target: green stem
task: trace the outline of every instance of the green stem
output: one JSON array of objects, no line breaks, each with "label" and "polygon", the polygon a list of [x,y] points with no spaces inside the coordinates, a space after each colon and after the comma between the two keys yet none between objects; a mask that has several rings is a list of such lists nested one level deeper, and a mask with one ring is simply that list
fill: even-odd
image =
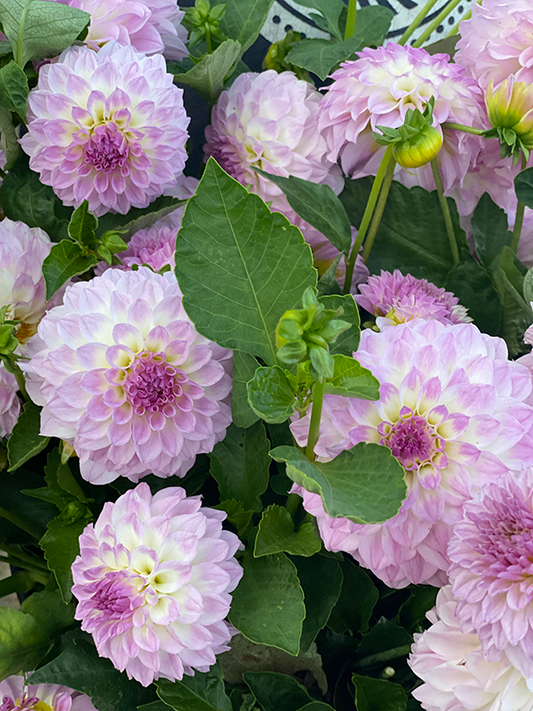
[{"label": "green stem", "polygon": [[479,129],[472,127],[456,123],[450,122],[445,122],[441,125],[443,129],[455,130],[475,135],[483,136],[486,131],[483,129]]},{"label": "green stem", "polygon": [[448,16],[463,0],[451,0],[448,4],[426,28],[415,43],[412,45],[416,48],[421,47],[422,45]]},{"label": "green stem", "polygon": [[[511,247],[515,253],[517,253],[521,235],[524,220],[525,206],[522,202],[518,200],[516,214],[515,222],[513,230],[513,237]],[[524,154],[522,152],[521,171],[525,170],[527,166],[527,160]]]},{"label": "green stem", "polygon": [[25,402],[29,401],[29,397],[26,388],[24,375],[17,363],[13,361],[13,373],[15,377],[21,394]]},{"label": "green stem", "polygon": [[[0,550],[8,554],[12,558],[20,560],[21,562],[25,562],[33,567],[48,571],[48,567],[44,561],[17,548],[17,547],[2,543],[0,543]],[[23,567],[21,563],[16,563],[22,567]]]},{"label": "green stem", "polygon": [[14,514],[0,507],[0,516],[4,518],[12,523],[19,528],[23,530],[31,536],[36,539],[40,539],[41,535],[37,532],[30,526],[24,521],[19,518]]},{"label": "green stem", "polygon": [[406,30],[399,40],[397,44],[404,45],[420,25],[436,4],[438,0],[429,0],[426,4],[420,11]]},{"label": "green stem", "polygon": [[431,166],[444,219],[449,241],[454,264],[458,264],[460,260],[459,253],[451,216],[448,203],[444,194],[443,186],[436,159],[431,160]]},{"label": "green stem", "polygon": [[396,162],[393,158],[388,164],[382,186],[375,212],[373,217],[372,222],[363,250],[363,259],[366,263],[370,254],[383,214],[387,200],[396,165]]},{"label": "green stem", "polygon": [[346,261],[346,270],[343,294],[350,293],[353,275],[356,259],[371,221],[375,206],[378,199],[387,169],[392,157],[393,145],[389,145],[384,154],[377,172],[361,223],[360,224],[357,236],[348,259]]},{"label": "green stem", "polygon": [[349,0],[348,12],[346,26],[345,31],[344,40],[351,38],[354,34],[356,21],[357,5],[357,0]]},{"label": "green stem", "polygon": [[4,563],[8,565],[30,571],[37,574],[42,575],[46,571],[43,568],[36,566],[31,565],[31,564],[13,557],[9,556],[0,556],[0,563]]},{"label": "green stem", "polygon": [[324,394],[324,383],[315,382],[313,389],[313,401],[306,453],[307,458],[311,461],[315,461],[315,456],[314,449],[318,440],[319,434],[322,410]]},{"label": "green stem", "polygon": [[205,24],[205,31],[206,49],[208,54],[212,53],[211,32],[209,27]]}]

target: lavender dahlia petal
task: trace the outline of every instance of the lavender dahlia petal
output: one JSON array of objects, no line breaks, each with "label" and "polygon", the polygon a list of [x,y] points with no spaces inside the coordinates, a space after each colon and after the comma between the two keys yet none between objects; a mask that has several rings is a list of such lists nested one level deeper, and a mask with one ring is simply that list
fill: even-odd
[{"label": "lavender dahlia petal", "polygon": [[192,465],[197,454],[210,451],[224,436],[232,417],[226,399],[231,389],[232,354],[198,334],[183,308],[180,291],[174,273],[156,274],[146,266],[136,271],[109,270],[89,282],[78,282],[66,290],[63,305],[49,311],[39,326],[38,334],[28,344],[29,362],[21,366],[26,370],[28,391],[33,400],[42,406],[41,433],[60,437],[73,445],[79,457],[82,476],[93,483],[107,483],[123,475],[136,482],[148,473],[163,477],[174,475],[183,476]]},{"label": "lavender dahlia petal", "polygon": [[[507,350],[503,340],[483,334],[472,324],[445,324],[417,319],[377,333],[369,329],[363,331],[356,359],[380,381],[381,400],[374,402],[326,395],[316,453],[323,462],[360,442],[377,442],[389,447],[404,467],[408,495],[396,516],[382,524],[358,525],[342,518],[335,519],[325,514],[320,497],[297,487],[307,510],[317,517],[321,534],[327,549],[347,551],[391,587],[402,587],[410,583],[446,584],[449,564],[447,546],[455,525],[462,519],[464,505],[480,487],[508,471],[533,462],[533,409],[526,401],[532,390],[531,376],[527,368],[507,359]],[[292,424],[291,429],[299,445],[306,443],[310,413]]]},{"label": "lavender dahlia petal", "polygon": [[97,53],[87,47],[71,47],[62,53],[58,62],[40,68],[38,87],[29,93],[28,132],[20,140],[23,149],[30,157],[30,167],[39,173],[43,184],[51,185],[64,204],[77,206],[88,199],[90,210],[99,216],[111,211],[126,214],[131,207],[145,207],[158,196],[175,185],[185,165],[188,118],[183,107],[182,90],[173,85],[173,76],[167,73],[163,55],[146,57],[131,47],[113,41],[108,43]]},{"label": "lavender dahlia petal", "polygon": [[24,676],[11,676],[0,681],[0,711],[96,711],[89,697],[64,686],[50,684],[26,685]]},{"label": "lavender dahlia petal", "polygon": [[222,530],[225,513],[201,506],[201,497],[187,497],[183,488],[166,488],[152,495],[147,484],[143,483],[121,496],[115,503],[107,502],[95,525],[89,524],[80,537],[80,554],[72,566],[74,582],[73,592],[79,601],[75,618],[82,621],[82,629],[92,634],[100,655],[111,659],[115,667],[147,686],[156,678],[181,679],[184,674],[193,675],[195,669],[204,673],[216,662],[215,656],[228,649],[227,643],[235,631],[225,621],[231,602],[230,593],[236,588],[243,571],[234,556],[240,544],[235,534]]},{"label": "lavender dahlia petal", "polygon": [[15,376],[8,372],[2,363],[0,366],[0,438],[9,437],[17,420],[21,410],[21,403],[17,393],[19,388]]}]

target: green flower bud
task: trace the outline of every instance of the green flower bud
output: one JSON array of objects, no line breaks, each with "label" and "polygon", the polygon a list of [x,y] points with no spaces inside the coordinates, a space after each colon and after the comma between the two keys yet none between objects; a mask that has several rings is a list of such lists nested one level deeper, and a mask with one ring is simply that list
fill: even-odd
[{"label": "green flower bud", "polygon": [[323,348],[316,346],[311,348],[309,352],[311,364],[310,368],[310,372],[313,377],[318,380],[329,379],[333,378],[334,372],[334,362],[333,358],[329,352]]},{"label": "green flower bud", "polygon": [[293,71],[299,79],[307,81],[312,81],[308,72],[305,70],[292,64],[285,59],[290,50],[302,39],[300,33],[290,30],[287,34],[284,39],[272,44],[269,49],[262,65],[263,69],[272,70],[281,73],[284,71]]},{"label": "green flower bud", "polygon": [[485,99],[492,130],[488,132],[488,136],[497,136],[500,140],[502,158],[513,155],[516,162],[522,149],[527,158],[533,147],[533,85],[529,85],[524,82],[518,82],[511,76],[502,83],[495,92],[492,81],[488,87]]},{"label": "green flower bud", "polygon": [[12,354],[18,346],[19,342],[14,335],[14,330],[13,325],[8,324],[4,324],[0,326],[0,354],[8,356]]},{"label": "green flower bud", "polygon": [[294,365],[302,360],[307,355],[307,344],[302,339],[295,341],[286,343],[278,349],[277,356],[280,361],[287,365]]},{"label": "green flower bud", "polygon": [[393,149],[393,156],[399,165],[407,169],[412,169],[420,167],[428,163],[436,157],[442,148],[443,142],[443,136],[434,126],[426,125],[413,138],[409,138],[401,142],[396,143]]}]

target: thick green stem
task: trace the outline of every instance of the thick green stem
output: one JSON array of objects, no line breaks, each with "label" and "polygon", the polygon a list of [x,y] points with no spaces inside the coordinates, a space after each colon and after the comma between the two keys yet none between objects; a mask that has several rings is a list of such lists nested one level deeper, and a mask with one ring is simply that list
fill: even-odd
[{"label": "thick green stem", "polygon": [[40,539],[41,535],[30,525],[11,512],[8,511],[0,507],[0,517],[4,518],[36,539]]},{"label": "thick green stem", "polygon": [[17,363],[15,362],[13,365],[14,375],[16,379],[20,392],[25,402],[28,402],[29,398],[26,388],[25,380],[24,375]]},{"label": "thick green stem", "polygon": [[448,16],[463,0],[451,0],[448,4],[426,28],[420,36],[413,46],[416,48],[421,47],[422,45]]},{"label": "thick green stem", "polygon": [[315,382],[313,389],[313,402],[310,425],[306,450],[306,456],[311,461],[315,461],[315,456],[314,449],[318,440],[319,434],[324,394],[324,383]]},{"label": "thick green stem", "polygon": [[479,129],[472,127],[456,123],[450,122],[445,122],[441,125],[443,129],[455,130],[475,135],[483,136],[486,131],[483,129]]},{"label": "thick green stem", "polygon": [[401,37],[398,42],[401,45],[405,45],[405,44],[420,25],[427,16],[438,1],[439,0],[429,0],[426,4],[420,11],[409,26]]},{"label": "thick green stem", "polygon": [[208,54],[211,54],[212,52],[211,32],[209,26],[205,24],[205,31],[206,49]]},{"label": "thick green stem", "polygon": [[[514,228],[513,229],[513,237],[511,246],[514,252],[517,253],[521,235],[523,225],[525,210],[525,206],[522,202],[518,201],[517,206]],[[527,160],[524,154],[522,152],[521,171],[525,170],[527,166]]]},{"label": "thick green stem", "polygon": [[459,252],[450,211],[446,198],[444,194],[443,186],[436,159],[431,160],[431,166],[444,219],[450,245],[450,247],[454,264],[458,264],[460,260]]},{"label": "thick green stem", "polygon": [[353,275],[356,259],[371,221],[375,206],[378,199],[387,169],[392,157],[393,145],[387,147],[377,172],[372,188],[358,232],[357,237],[351,251],[349,257],[346,261],[346,270],[343,294],[350,293]]},{"label": "thick green stem", "polygon": [[357,5],[357,0],[349,0],[347,19],[344,38],[346,40],[350,38],[354,35],[356,21]]},{"label": "thick green stem", "polygon": [[388,164],[382,186],[375,212],[373,217],[372,222],[363,250],[363,259],[366,263],[369,256],[383,215],[393,177],[396,165],[396,161],[392,158]]},{"label": "thick green stem", "polygon": [[15,564],[24,567],[23,562],[31,566],[31,567],[40,569],[48,572],[48,567],[44,561],[19,549],[16,546],[0,543],[0,551],[7,553],[10,558],[18,560],[22,562]]}]

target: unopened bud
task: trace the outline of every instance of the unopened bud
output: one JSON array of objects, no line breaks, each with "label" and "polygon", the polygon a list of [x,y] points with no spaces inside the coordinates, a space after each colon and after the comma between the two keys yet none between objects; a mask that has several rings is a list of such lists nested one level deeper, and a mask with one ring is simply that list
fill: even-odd
[{"label": "unopened bud", "polygon": [[409,169],[418,168],[428,163],[436,157],[442,148],[443,142],[443,137],[440,131],[433,126],[427,125],[422,128],[418,134],[401,142],[395,144],[393,151],[393,156],[397,163],[404,168]]},{"label": "unopened bud", "polygon": [[524,82],[517,82],[512,75],[502,83],[496,91],[492,81],[488,87],[485,99],[490,122],[493,129],[500,139],[503,155],[515,155],[515,159],[520,149],[525,150],[526,154],[533,149],[533,86]]}]

